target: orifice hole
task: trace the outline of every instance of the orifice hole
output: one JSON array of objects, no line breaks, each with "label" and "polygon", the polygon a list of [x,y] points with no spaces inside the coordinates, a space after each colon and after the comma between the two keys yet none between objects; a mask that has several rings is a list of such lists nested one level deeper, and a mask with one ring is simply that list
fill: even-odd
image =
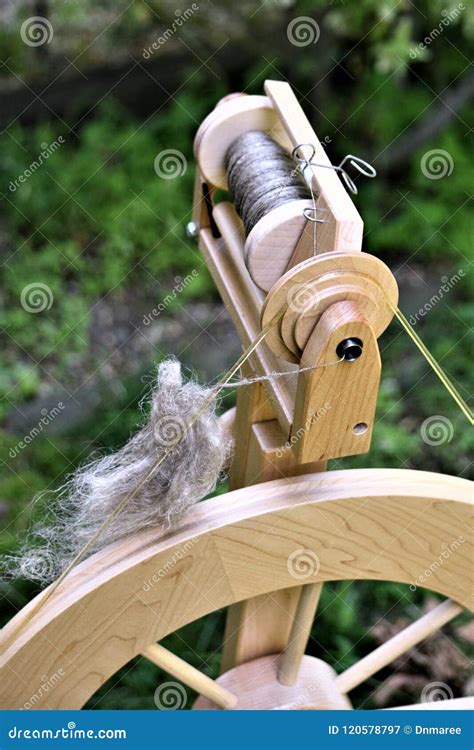
[{"label": "orifice hole", "polygon": [[355,424],[353,428],[353,430],[354,434],[358,435],[362,435],[367,432],[368,427],[367,423],[363,422],[358,422],[360,423]]}]

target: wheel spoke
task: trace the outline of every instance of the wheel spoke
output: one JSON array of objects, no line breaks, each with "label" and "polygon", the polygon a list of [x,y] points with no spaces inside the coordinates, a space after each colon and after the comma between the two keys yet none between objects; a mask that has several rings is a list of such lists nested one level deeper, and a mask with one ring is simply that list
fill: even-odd
[{"label": "wheel spoke", "polygon": [[169,651],[159,644],[152,644],[142,652],[142,655],[154,664],[185,684],[189,687],[210,700],[223,709],[229,709],[235,706],[237,699],[233,694],[203,673]]},{"label": "wheel spoke", "polygon": [[303,585],[294,618],[287,648],[282,655],[278,673],[278,679],[281,684],[289,686],[294,685],[297,680],[300,666],[307,644],[322,588],[322,583],[311,584]]},{"label": "wheel spoke", "polygon": [[412,647],[425,639],[463,611],[462,607],[449,599],[443,602],[359,661],[341,674],[336,679],[336,684],[341,693],[347,693],[393,661]]}]

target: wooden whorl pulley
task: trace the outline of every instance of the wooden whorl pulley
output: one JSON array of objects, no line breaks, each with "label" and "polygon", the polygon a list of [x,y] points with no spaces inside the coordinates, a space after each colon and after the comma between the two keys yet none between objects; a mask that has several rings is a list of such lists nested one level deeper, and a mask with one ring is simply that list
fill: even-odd
[{"label": "wooden whorl pulley", "polygon": [[290,362],[299,363],[306,344],[319,319],[330,306],[338,302],[349,301],[356,303],[373,330],[375,337],[379,337],[393,318],[393,310],[398,300],[398,288],[392,273],[382,261],[374,256],[362,252],[354,253],[334,253],[321,254],[302,262],[287,272],[274,284],[263,305],[261,323],[263,328],[281,311],[282,316],[278,325],[272,327],[265,340],[275,354]]}]

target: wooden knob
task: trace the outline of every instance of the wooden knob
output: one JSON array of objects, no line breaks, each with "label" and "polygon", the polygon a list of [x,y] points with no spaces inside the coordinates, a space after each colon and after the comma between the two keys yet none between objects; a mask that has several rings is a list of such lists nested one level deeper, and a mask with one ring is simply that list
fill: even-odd
[{"label": "wooden knob", "polygon": [[272,287],[263,305],[261,321],[262,327],[268,324],[278,313],[282,313],[280,323],[272,328],[265,341],[274,353],[290,362],[299,363],[304,349],[318,321],[326,310],[336,302],[350,301],[358,305],[378,338],[393,318],[393,308],[398,303],[398,287],[390,270],[379,258],[362,252],[350,253],[333,252],[322,254],[302,262],[283,275]]}]

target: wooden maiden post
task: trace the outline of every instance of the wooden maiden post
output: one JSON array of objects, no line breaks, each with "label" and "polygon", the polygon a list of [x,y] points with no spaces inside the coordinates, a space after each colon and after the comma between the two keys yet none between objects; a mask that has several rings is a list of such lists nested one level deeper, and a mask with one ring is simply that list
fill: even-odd
[{"label": "wooden maiden post", "polygon": [[[338,343],[351,337],[364,342],[364,356],[337,369],[328,367],[250,385],[239,390],[235,430],[238,436],[230,476],[232,490],[264,481],[325,470],[327,459],[368,451],[369,447],[381,367],[376,338],[393,317],[384,298],[383,284],[396,305],[397,287],[387,268],[376,259],[361,253],[363,222],[290,88],[285,82],[266,81],[266,97],[242,95],[224,99],[200,126],[195,142],[197,169],[194,215],[203,254],[245,346],[253,340],[265,324],[281,311],[282,321],[251,358],[244,374],[263,375],[335,362]],[[212,208],[209,198],[216,188],[226,188],[225,155],[234,138],[250,130],[264,130],[289,151],[314,149],[312,161],[321,166],[309,166],[317,216],[324,217],[317,228],[317,244],[313,245],[313,223],[306,220],[298,206],[283,206],[264,217],[245,240],[243,226],[232,204],[223,201]],[[319,584],[294,587],[240,602],[229,609],[221,667],[223,671],[258,657],[287,651],[280,672],[282,681],[294,682],[311,627],[321,588]],[[215,239],[210,227],[211,216],[221,236]],[[304,307],[290,303],[298,294],[304,298]]]}]

